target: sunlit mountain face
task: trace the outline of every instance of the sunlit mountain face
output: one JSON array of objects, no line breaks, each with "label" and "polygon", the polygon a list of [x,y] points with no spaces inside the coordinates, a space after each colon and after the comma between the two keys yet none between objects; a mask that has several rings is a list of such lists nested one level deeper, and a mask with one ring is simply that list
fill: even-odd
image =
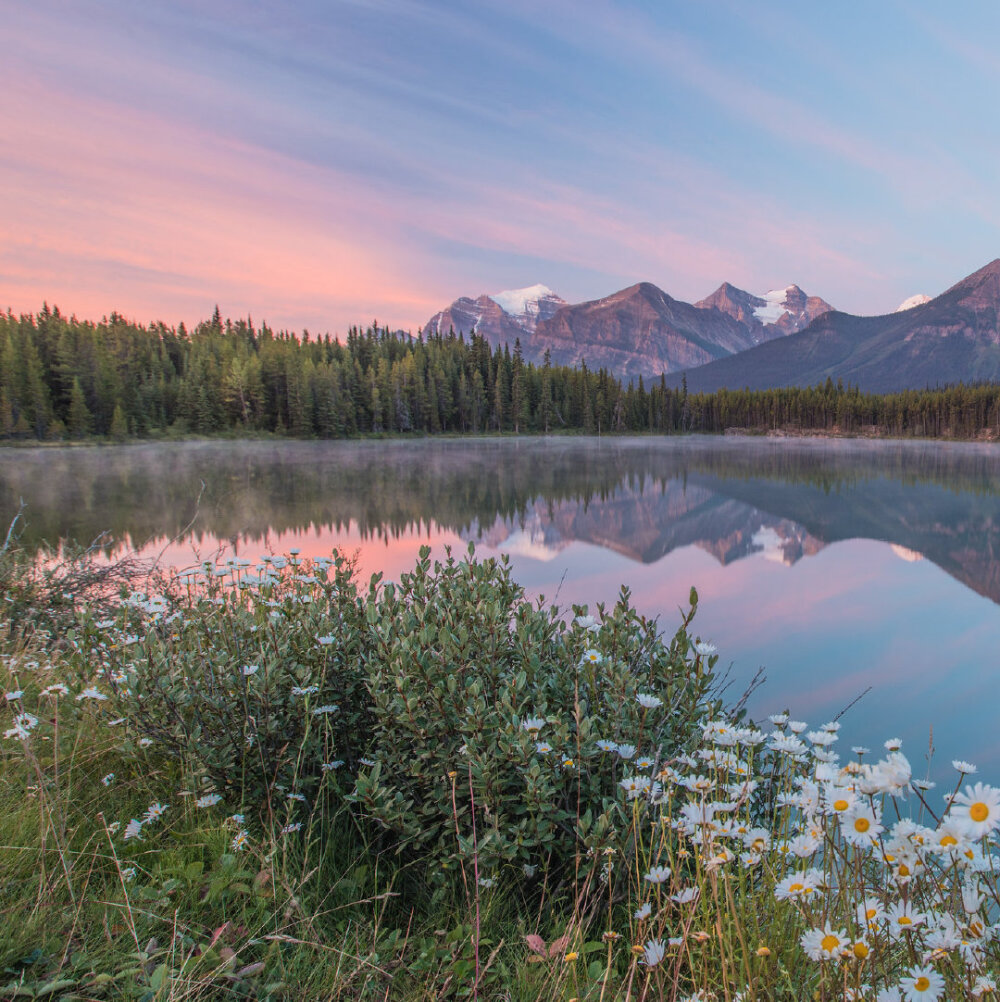
[{"label": "sunlit mountain face", "polygon": [[1000,764],[1000,743],[980,691],[993,685],[1000,631],[1000,460],[990,445],[684,438],[667,439],[527,439],[425,440],[361,443],[205,443],[21,450],[0,457],[0,509],[9,522],[24,500],[20,539],[29,546],[65,538],[97,542],[109,559],[132,549],[168,565],[186,566],[214,554],[256,556],[297,547],[305,558],[339,548],[355,555],[360,573],[391,579],[410,569],[422,546],[461,555],[473,544],[479,557],[503,557],[530,596],[543,596],[564,608],[613,604],[624,585],[637,609],[671,630],[694,585],[701,596],[695,631],[716,644],[730,673],[732,699],[761,666],[769,682],[750,699],[751,713],[763,714],[785,706],[819,724],[867,693],[844,719],[847,743],[871,744],[894,735],[924,746],[931,726],[940,754]]}]

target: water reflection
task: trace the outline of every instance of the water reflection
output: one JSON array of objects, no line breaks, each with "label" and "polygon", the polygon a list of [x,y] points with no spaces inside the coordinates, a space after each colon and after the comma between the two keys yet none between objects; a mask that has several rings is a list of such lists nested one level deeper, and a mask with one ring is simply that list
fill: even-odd
[{"label": "water reflection", "polygon": [[362,539],[397,539],[438,529],[547,560],[573,542],[593,543],[643,563],[654,563],[681,546],[697,545],[725,565],[758,552],[788,565],[837,541],[863,537],[891,543],[905,560],[925,557],[980,594],[1000,603],[1000,458],[994,446],[713,439],[569,440],[533,441],[330,443],[206,443],[7,451],[0,455],[0,515],[12,516],[22,498],[29,508],[25,542],[71,538],[86,542],[105,532],[108,550],[152,546],[170,539],[205,546],[224,541],[236,549],[263,542],[272,534],[354,531]]},{"label": "water reflection", "polygon": [[460,546],[474,540],[484,553],[507,552],[524,587],[568,603],[613,602],[621,584],[629,585],[638,608],[669,625],[693,583],[702,595],[699,629],[733,662],[737,686],[763,664],[771,681],[752,706],[757,713],[787,705],[816,723],[835,714],[871,684],[875,689],[845,719],[846,744],[900,735],[916,758],[932,724],[942,760],[966,756],[1000,774],[1000,737],[987,694],[996,683],[1000,628],[1000,458],[994,446],[829,441],[825,442],[709,439],[558,439],[339,443],[197,443],[4,451],[0,456],[0,514],[9,522],[22,498],[27,505],[26,543],[72,537],[86,542],[105,531],[108,553],[135,546],[179,564],[221,546],[254,556],[266,548],[326,552],[335,545],[358,549],[362,569],[394,576],[411,565],[421,543]]}]

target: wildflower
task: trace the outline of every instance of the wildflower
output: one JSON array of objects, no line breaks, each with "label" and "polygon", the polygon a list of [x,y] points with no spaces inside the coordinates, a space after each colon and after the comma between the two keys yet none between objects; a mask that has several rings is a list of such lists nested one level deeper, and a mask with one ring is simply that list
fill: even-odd
[{"label": "wildflower", "polygon": [[147,809],[144,819],[144,823],[150,823],[159,819],[165,813],[169,806],[158,802],[154,802]]},{"label": "wildflower", "polygon": [[599,651],[593,649],[589,649],[584,652],[582,659],[582,663],[586,665],[596,665],[601,663],[603,659]]},{"label": "wildflower", "polygon": [[198,808],[205,808],[213,806],[219,803],[222,798],[219,794],[213,793],[204,795],[195,800],[194,804]]},{"label": "wildflower", "polygon": [[972,989],[972,993],[974,997],[978,998],[985,994],[997,994],[997,983],[993,977],[986,975],[980,975],[974,984]]},{"label": "wildflower", "polygon": [[134,866],[129,866],[122,868],[121,875],[126,882],[130,882],[135,879],[137,871]]},{"label": "wildflower", "polygon": [[717,652],[716,646],[710,643],[704,642],[698,642],[694,644],[694,649],[697,655],[701,657],[708,657]]},{"label": "wildflower", "polygon": [[334,635],[325,635],[317,637],[317,643],[321,646],[328,646],[334,643],[335,639]]},{"label": "wildflower", "polygon": [[908,929],[912,929],[926,921],[926,916],[921,913],[917,913],[912,910],[912,904],[908,901],[901,901],[890,908],[887,914],[889,933],[893,939],[897,939]]},{"label": "wildflower", "polygon": [[315,716],[332,714],[339,710],[339,704],[324,704],[324,705],[315,708],[310,712]]},{"label": "wildflower", "polygon": [[884,741],[884,748],[890,752],[895,752],[901,750],[902,741],[898,738],[892,738]]},{"label": "wildflower", "polygon": [[537,871],[537,865],[523,864],[522,867],[523,872],[526,878],[530,879],[534,877]]},{"label": "wildflower", "polygon": [[580,954],[576,951],[571,951],[566,954],[564,958],[564,962],[572,962],[577,960]]},{"label": "wildflower", "polygon": [[102,777],[101,781],[106,787],[111,785],[115,778],[115,773],[111,772]]},{"label": "wildflower", "polygon": [[344,760],[335,760],[328,762],[321,763],[321,770],[325,772],[338,769],[344,765]]},{"label": "wildflower", "polygon": [[608,752],[617,751],[617,746],[616,742],[604,739],[602,739],[595,742],[600,751]]},{"label": "wildflower", "polygon": [[638,693],[636,698],[638,703],[645,709],[655,709],[663,705],[663,700],[654,695],[645,693]]},{"label": "wildflower", "polygon": [[965,790],[955,795],[949,812],[952,817],[956,817],[966,826],[973,838],[978,838],[996,829],[1000,824],[1000,789],[981,783],[966,786]]},{"label": "wildflower", "polygon": [[671,900],[678,904],[685,904],[693,902],[699,895],[700,891],[698,887],[690,887],[671,895]]},{"label": "wildflower", "polygon": [[69,688],[63,683],[55,683],[44,688],[41,693],[43,695],[69,695]]},{"label": "wildflower", "polygon": [[247,831],[240,829],[231,841],[231,847],[234,852],[245,849],[249,842],[249,835]]},{"label": "wildflower", "polygon": [[901,979],[902,990],[908,1002],[922,1002],[922,1000],[936,1000],[940,998],[944,988],[944,981],[942,976],[930,966],[912,968],[907,976]]},{"label": "wildflower", "polygon": [[654,884],[659,884],[665,882],[669,877],[671,872],[670,868],[663,866],[653,866],[644,876],[644,880]]},{"label": "wildflower", "polygon": [[297,822],[293,823],[287,824],[281,829],[281,835],[286,835],[300,830],[302,826],[302,822]]},{"label": "wildflower", "polygon": [[142,833],[143,821],[133,818],[129,822],[126,826],[124,833],[124,840],[136,839],[142,840]]},{"label": "wildflower", "polygon": [[545,718],[535,717],[529,717],[524,720],[522,724],[522,728],[530,733],[536,733],[542,729],[546,724]]},{"label": "wildflower", "polygon": [[768,719],[775,727],[782,727],[788,722],[789,716],[787,713],[777,713],[769,715]]},{"label": "wildflower", "polygon": [[607,930],[602,935],[602,941],[607,942],[614,942],[620,939],[620,934],[611,930]]},{"label": "wildflower", "polygon": [[630,744],[616,744],[615,750],[621,759],[628,760],[634,757],[636,750],[635,746]]},{"label": "wildflower", "polygon": [[857,848],[871,848],[875,840],[884,831],[884,827],[881,823],[879,814],[876,808],[858,804],[842,817],[840,829],[845,841]]},{"label": "wildflower", "polygon": [[369,767],[373,767],[376,765],[376,761],[374,759],[367,757],[361,757],[359,760],[360,764]]},{"label": "wildflower", "polygon": [[302,794],[297,792],[290,792],[286,795],[287,799],[305,803],[307,798]]},{"label": "wildflower", "polygon": [[641,769],[647,769],[652,767],[654,763],[654,760],[648,757],[641,757],[635,761],[635,767]]},{"label": "wildflower", "polygon": [[666,945],[663,940],[648,940],[642,947],[642,963],[649,967],[653,967],[659,964],[662,960],[666,952]]},{"label": "wildflower", "polygon": [[843,929],[834,930],[829,924],[819,927],[814,927],[807,930],[801,935],[800,940],[803,949],[810,958],[815,961],[828,960],[837,958],[842,950],[851,943]]},{"label": "wildflower", "polygon": [[953,760],[952,763],[954,769],[964,775],[970,775],[977,772],[977,767],[974,765],[963,760]]},{"label": "wildflower", "polygon": [[545,742],[536,742],[536,753],[543,755],[548,753],[552,751],[552,746]]},{"label": "wildflower", "polygon": [[634,916],[635,919],[640,921],[649,917],[652,911],[652,906],[650,902],[645,902],[635,911]]},{"label": "wildflower", "polygon": [[77,702],[87,699],[94,699],[98,701],[105,701],[109,698],[94,687],[87,687],[80,692],[76,698]]},{"label": "wildflower", "polygon": [[487,889],[492,888],[495,882],[495,879],[491,877],[481,877],[477,880],[479,885]]},{"label": "wildflower", "polygon": [[877,924],[885,917],[885,911],[881,903],[877,898],[871,897],[866,897],[862,903],[857,906],[856,913],[858,921],[860,924],[868,928],[875,928]]},{"label": "wildflower", "polygon": [[241,672],[244,677],[248,677],[252,676],[258,672],[260,667],[259,665],[246,665],[241,668]]},{"label": "wildflower", "polygon": [[311,685],[306,687],[295,686],[291,688],[290,693],[293,696],[305,696],[313,694],[319,691],[319,686],[315,685]]},{"label": "wildflower", "polygon": [[5,697],[7,702],[12,702],[18,700],[22,698],[24,694],[23,690],[16,690],[5,693]]},{"label": "wildflower", "polygon": [[4,732],[4,738],[15,737],[20,740],[25,741],[29,737],[30,733],[38,724],[38,718],[27,712],[22,712],[15,715],[13,719],[13,727]]}]

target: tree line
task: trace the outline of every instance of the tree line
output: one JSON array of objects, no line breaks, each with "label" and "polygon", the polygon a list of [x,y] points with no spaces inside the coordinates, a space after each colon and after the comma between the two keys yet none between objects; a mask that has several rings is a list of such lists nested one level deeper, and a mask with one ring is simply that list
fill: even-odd
[{"label": "tree line", "polygon": [[526,362],[519,344],[495,348],[475,332],[412,337],[377,325],[351,328],[344,340],[255,326],[251,319],[223,320],[219,311],[195,327],[138,324],[115,313],[98,323],[78,320],[46,306],[38,314],[0,314],[0,438],[52,440],[112,437],[268,432],[303,438],[337,438],[369,433],[546,433],[564,430],[588,433],[639,432],[663,433],[786,430],[835,431],[848,434],[874,429],[893,436],[963,437],[1000,433],[1000,386],[974,385],[874,394],[830,381],[815,387],[689,393],[659,380],[625,383],[607,371]]}]

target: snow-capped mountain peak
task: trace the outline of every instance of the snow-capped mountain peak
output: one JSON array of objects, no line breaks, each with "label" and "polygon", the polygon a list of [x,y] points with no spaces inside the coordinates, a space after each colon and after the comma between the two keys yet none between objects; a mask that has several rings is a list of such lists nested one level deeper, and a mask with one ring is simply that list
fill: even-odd
[{"label": "snow-capped mountain peak", "polygon": [[783,289],[768,291],[762,298],[765,304],[755,308],[753,312],[755,317],[763,324],[774,324],[789,310],[786,302],[789,293],[794,290],[796,286],[790,286]]},{"label": "snow-capped mountain peak", "polygon": [[900,304],[894,312],[898,313],[903,312],[924,304],[930,301],[931,297],[925,294],[918,294],[910,297]]},{"label": "snow-capped mountain peak", "polygon": [[540,319],[546,319],[554,314],[560,306],[565,305],[565,301],[545,285],[538,284],[525,288],[504,291],[489,296],[501,309],[532,332]]}]

